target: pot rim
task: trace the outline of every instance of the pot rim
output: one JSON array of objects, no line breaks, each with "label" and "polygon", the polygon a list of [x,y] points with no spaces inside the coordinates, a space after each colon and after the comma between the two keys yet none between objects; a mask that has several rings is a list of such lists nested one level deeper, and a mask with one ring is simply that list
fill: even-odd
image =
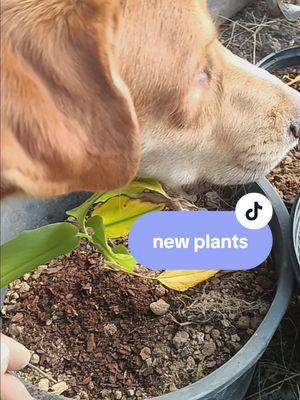
[{"label": "pot rim", "polygon": [[291,212],[291,216],[290,243],[290,247],[291,259],[294,270],[299,287],[300,285],[300,192],[296,198],[293,206]]},{"label": "pot rim", "polygon": [[256,65],[267,70],[271,72],[277,69],[291,67],[295,66],[300,65],[300,45],[296,45],[279,50],[278,52],[274,52],[268,55],[259,61]]}]

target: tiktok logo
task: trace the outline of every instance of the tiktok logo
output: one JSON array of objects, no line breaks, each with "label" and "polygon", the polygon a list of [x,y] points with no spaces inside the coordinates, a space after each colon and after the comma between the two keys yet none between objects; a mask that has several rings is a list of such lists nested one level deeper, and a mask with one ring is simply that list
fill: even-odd
[{"label": "tiktok logo", "polygon": [[257,219],[258,217],[258,210],[262,210],[264,208],[256,201],[255,200],[253,210],[251,207],[246,213],[246,217],[249,221],[253,221]]},{"label": "tiktok logo", "polygon": [[236,217],[241,225],[248,229],[260,229],[267,225],[270,221],[273,214],[273,210],[272,205],[268,198],[263,195],[259,193],[250,193],[243,196],[237,203],[235,211]]}]

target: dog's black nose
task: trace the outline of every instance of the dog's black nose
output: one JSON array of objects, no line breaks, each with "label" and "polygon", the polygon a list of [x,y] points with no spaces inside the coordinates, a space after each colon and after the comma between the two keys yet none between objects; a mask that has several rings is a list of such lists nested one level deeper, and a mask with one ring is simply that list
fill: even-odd
[{"label": "dog's black nose", "polygon": [[299,139],[300,137],[300,123],[294,123],[290,125],[290,131],[293,136],[297,139]]}]

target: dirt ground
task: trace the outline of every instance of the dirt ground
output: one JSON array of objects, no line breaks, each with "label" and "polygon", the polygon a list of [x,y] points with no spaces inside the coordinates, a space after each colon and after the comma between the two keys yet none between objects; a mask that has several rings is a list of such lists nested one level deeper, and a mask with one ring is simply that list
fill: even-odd
[{"label": "dirt ground", "polygon": [[224,45],[237,54],[253,63],[256,63],[269,54],[290,46],[296,45],[300,43],[300,22],[293,23],[288,21],[283,18],[271,18],[265,0],[256,0],[249,6],[245,8],[231,20],[226,19],[224,24],[220,28],[220,37]]}]

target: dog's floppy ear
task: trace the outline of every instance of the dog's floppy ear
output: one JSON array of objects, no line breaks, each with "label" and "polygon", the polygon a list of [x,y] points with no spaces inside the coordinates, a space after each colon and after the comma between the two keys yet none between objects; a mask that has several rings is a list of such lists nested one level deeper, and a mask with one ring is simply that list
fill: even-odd
[{"label": "dog's floppy ear", "polygon": [[120,0],[27,0],[4,0],[2,7],[2,46],[3,50],[2,69],[3,92],[2,185],[6,188],[14,187],[34,195],[52,195],[74,190],[109,190],[123,186],[133,179],[137,171],[139,160],[139,139],[137,119],[128,89],[119,74],[114,55],[114,39],[117,32]]}]

